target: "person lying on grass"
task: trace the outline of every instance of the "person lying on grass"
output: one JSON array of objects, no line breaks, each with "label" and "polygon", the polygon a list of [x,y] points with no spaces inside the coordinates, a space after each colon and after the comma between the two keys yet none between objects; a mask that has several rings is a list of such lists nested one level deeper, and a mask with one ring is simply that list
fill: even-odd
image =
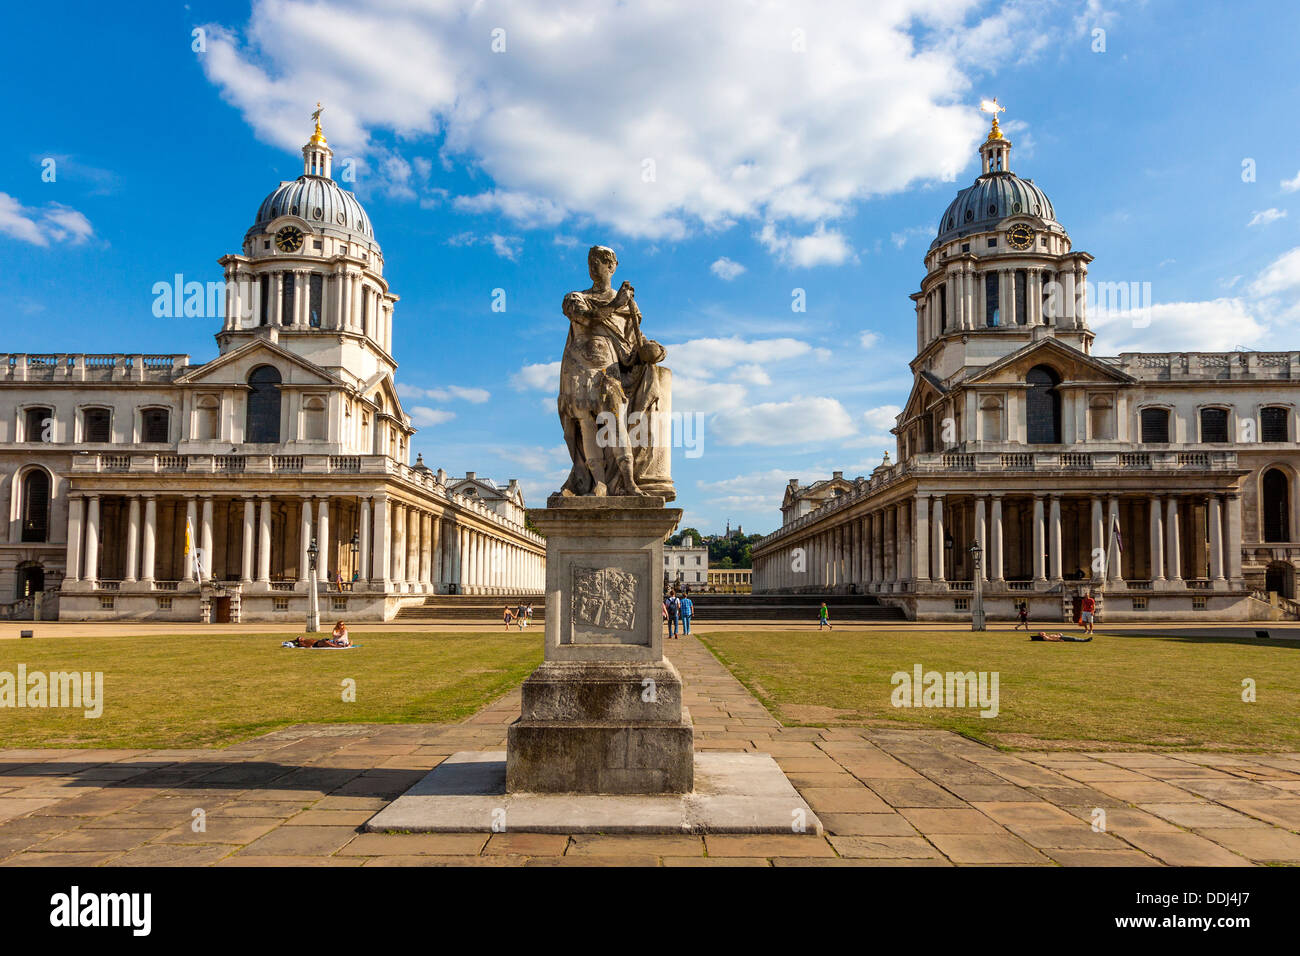
[{"label": "person lying on grass", "polygon": [[290,646],[306,648],[346,648],[351,646],[348,630],[344,622],[340,620],[336,624],[329,638],[315,639],[309,636],[301,636],[290,642],[285,642]]},{"label": "person lying on grass", "polygon": [[1030,641],[1067,642],[1089,642],[1093,639],[1091,635],[1084,637],[1078,637],[1066,635],[1057,632],[1049,633],[1040,631],[1030,637]]}]

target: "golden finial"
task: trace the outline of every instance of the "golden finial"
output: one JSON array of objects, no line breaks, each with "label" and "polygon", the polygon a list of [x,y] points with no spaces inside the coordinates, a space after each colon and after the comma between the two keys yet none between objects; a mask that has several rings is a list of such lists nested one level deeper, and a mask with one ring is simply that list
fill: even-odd
[{"label": "golden finial", "polygon": [[315,123],[315,129],[309,142],[312,144],[326,145],[326,139],[321,129],[320,120],[320,116],[324,109],[319,101],[311,115]]},{"label": "golden finial", "polygon": [[990,100],[982,100],[980,107],[981,111],[992,114],[992,126],[988,139],[995,140],[1003,138],[1003,136],[999,126],[998,113],[1005,112],[1005,107],[999,106],[997,98]]}]

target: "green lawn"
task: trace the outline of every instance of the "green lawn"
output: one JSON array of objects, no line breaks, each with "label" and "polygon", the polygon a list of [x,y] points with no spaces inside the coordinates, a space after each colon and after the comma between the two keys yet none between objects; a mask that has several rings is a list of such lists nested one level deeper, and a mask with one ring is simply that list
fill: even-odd
[{"label": "green lawn", "polygon": [[[1173,636],[1110,637],[1100,632],[1091,644],[1034,643],[1022,632],[881,632],[717,632],[701,637],[720,660],[786,724],[872,724],[943,728],[1007,748],[1155,747],[1193,749],[1300,750],[1300,645],[1260,639]],[[893,707],[893,673],[912,670],[917,663],[926,671],[999,672],[999,714],[985,719],[974,709]],[[1257,702],[1242,702],[1243,680],[1255,680]]]},{"label": "green lawn", "polygon": [[[82,710],[0,708],[0,747],[219,747],[295,723],[402,722],[447,722],[461,720],[517,685],[542,660],[540,634],[494,633],[402,634],[358,634],[353,639],[362,646],[350,651],[285,649],[279,644],[297,635],[120,636],[0,641],[0,671],[15,674],[22,663],[28,671],[101,671],[104,681],[102,717],[87,720]],[[355,702],[343,702],[344,679],[355,680]]]}]

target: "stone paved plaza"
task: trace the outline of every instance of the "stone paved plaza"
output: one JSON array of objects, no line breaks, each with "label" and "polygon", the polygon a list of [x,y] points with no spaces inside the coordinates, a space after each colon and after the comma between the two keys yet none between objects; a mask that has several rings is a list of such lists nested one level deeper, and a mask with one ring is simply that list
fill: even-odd
[{"label": "stone paved plaza", "polygon": [[[520,705],[517,691],[456,725],[328,725],[291,727],[223,750],[0,750],[0,865],[550,865],[1238,865],[1300,863],[1300,754],[1152,753],[1002,753],[947,732],[869,728],[784,728],[693,637],[668,643],[668,655],[682,673],[699,749],[770,752],[824,823],[827,835],[622,836],[542,834],[362,834],[359,826],[450,754],[464,750],[500,750]],[[207,816],[204,833],[191,828],[196,808]],[[1098,808],[1105,812],[1106,833],[1092,828]]]}]

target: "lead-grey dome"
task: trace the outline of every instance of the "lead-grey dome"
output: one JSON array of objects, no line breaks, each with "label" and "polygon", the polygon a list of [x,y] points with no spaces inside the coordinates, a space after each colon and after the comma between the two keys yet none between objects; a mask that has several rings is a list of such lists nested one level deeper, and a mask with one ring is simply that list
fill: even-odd
[{"label": "lead-grey dome", "polygon": [[313,224],[351,231],[373,241],[373,229],[368,216],[353,194],[342,189],[331,179],[322,176],[302,175],[297,180],[284,182],[263,200],[258,210],[254,229],[283,215],[298,216]]},{"label": "lead-grey dome", "polygon": [[961,190],[945,211],[939,222],[938,234],[931,248],[967,234],[992,230],[1002,220],[1012,216],[1023,215],[1035,217],[1047,223],[1058,225],[1053,206],[1045,193],[1030,180],[1022,179],[1011,172],[992,172],[981,175],[972,185]]}]

